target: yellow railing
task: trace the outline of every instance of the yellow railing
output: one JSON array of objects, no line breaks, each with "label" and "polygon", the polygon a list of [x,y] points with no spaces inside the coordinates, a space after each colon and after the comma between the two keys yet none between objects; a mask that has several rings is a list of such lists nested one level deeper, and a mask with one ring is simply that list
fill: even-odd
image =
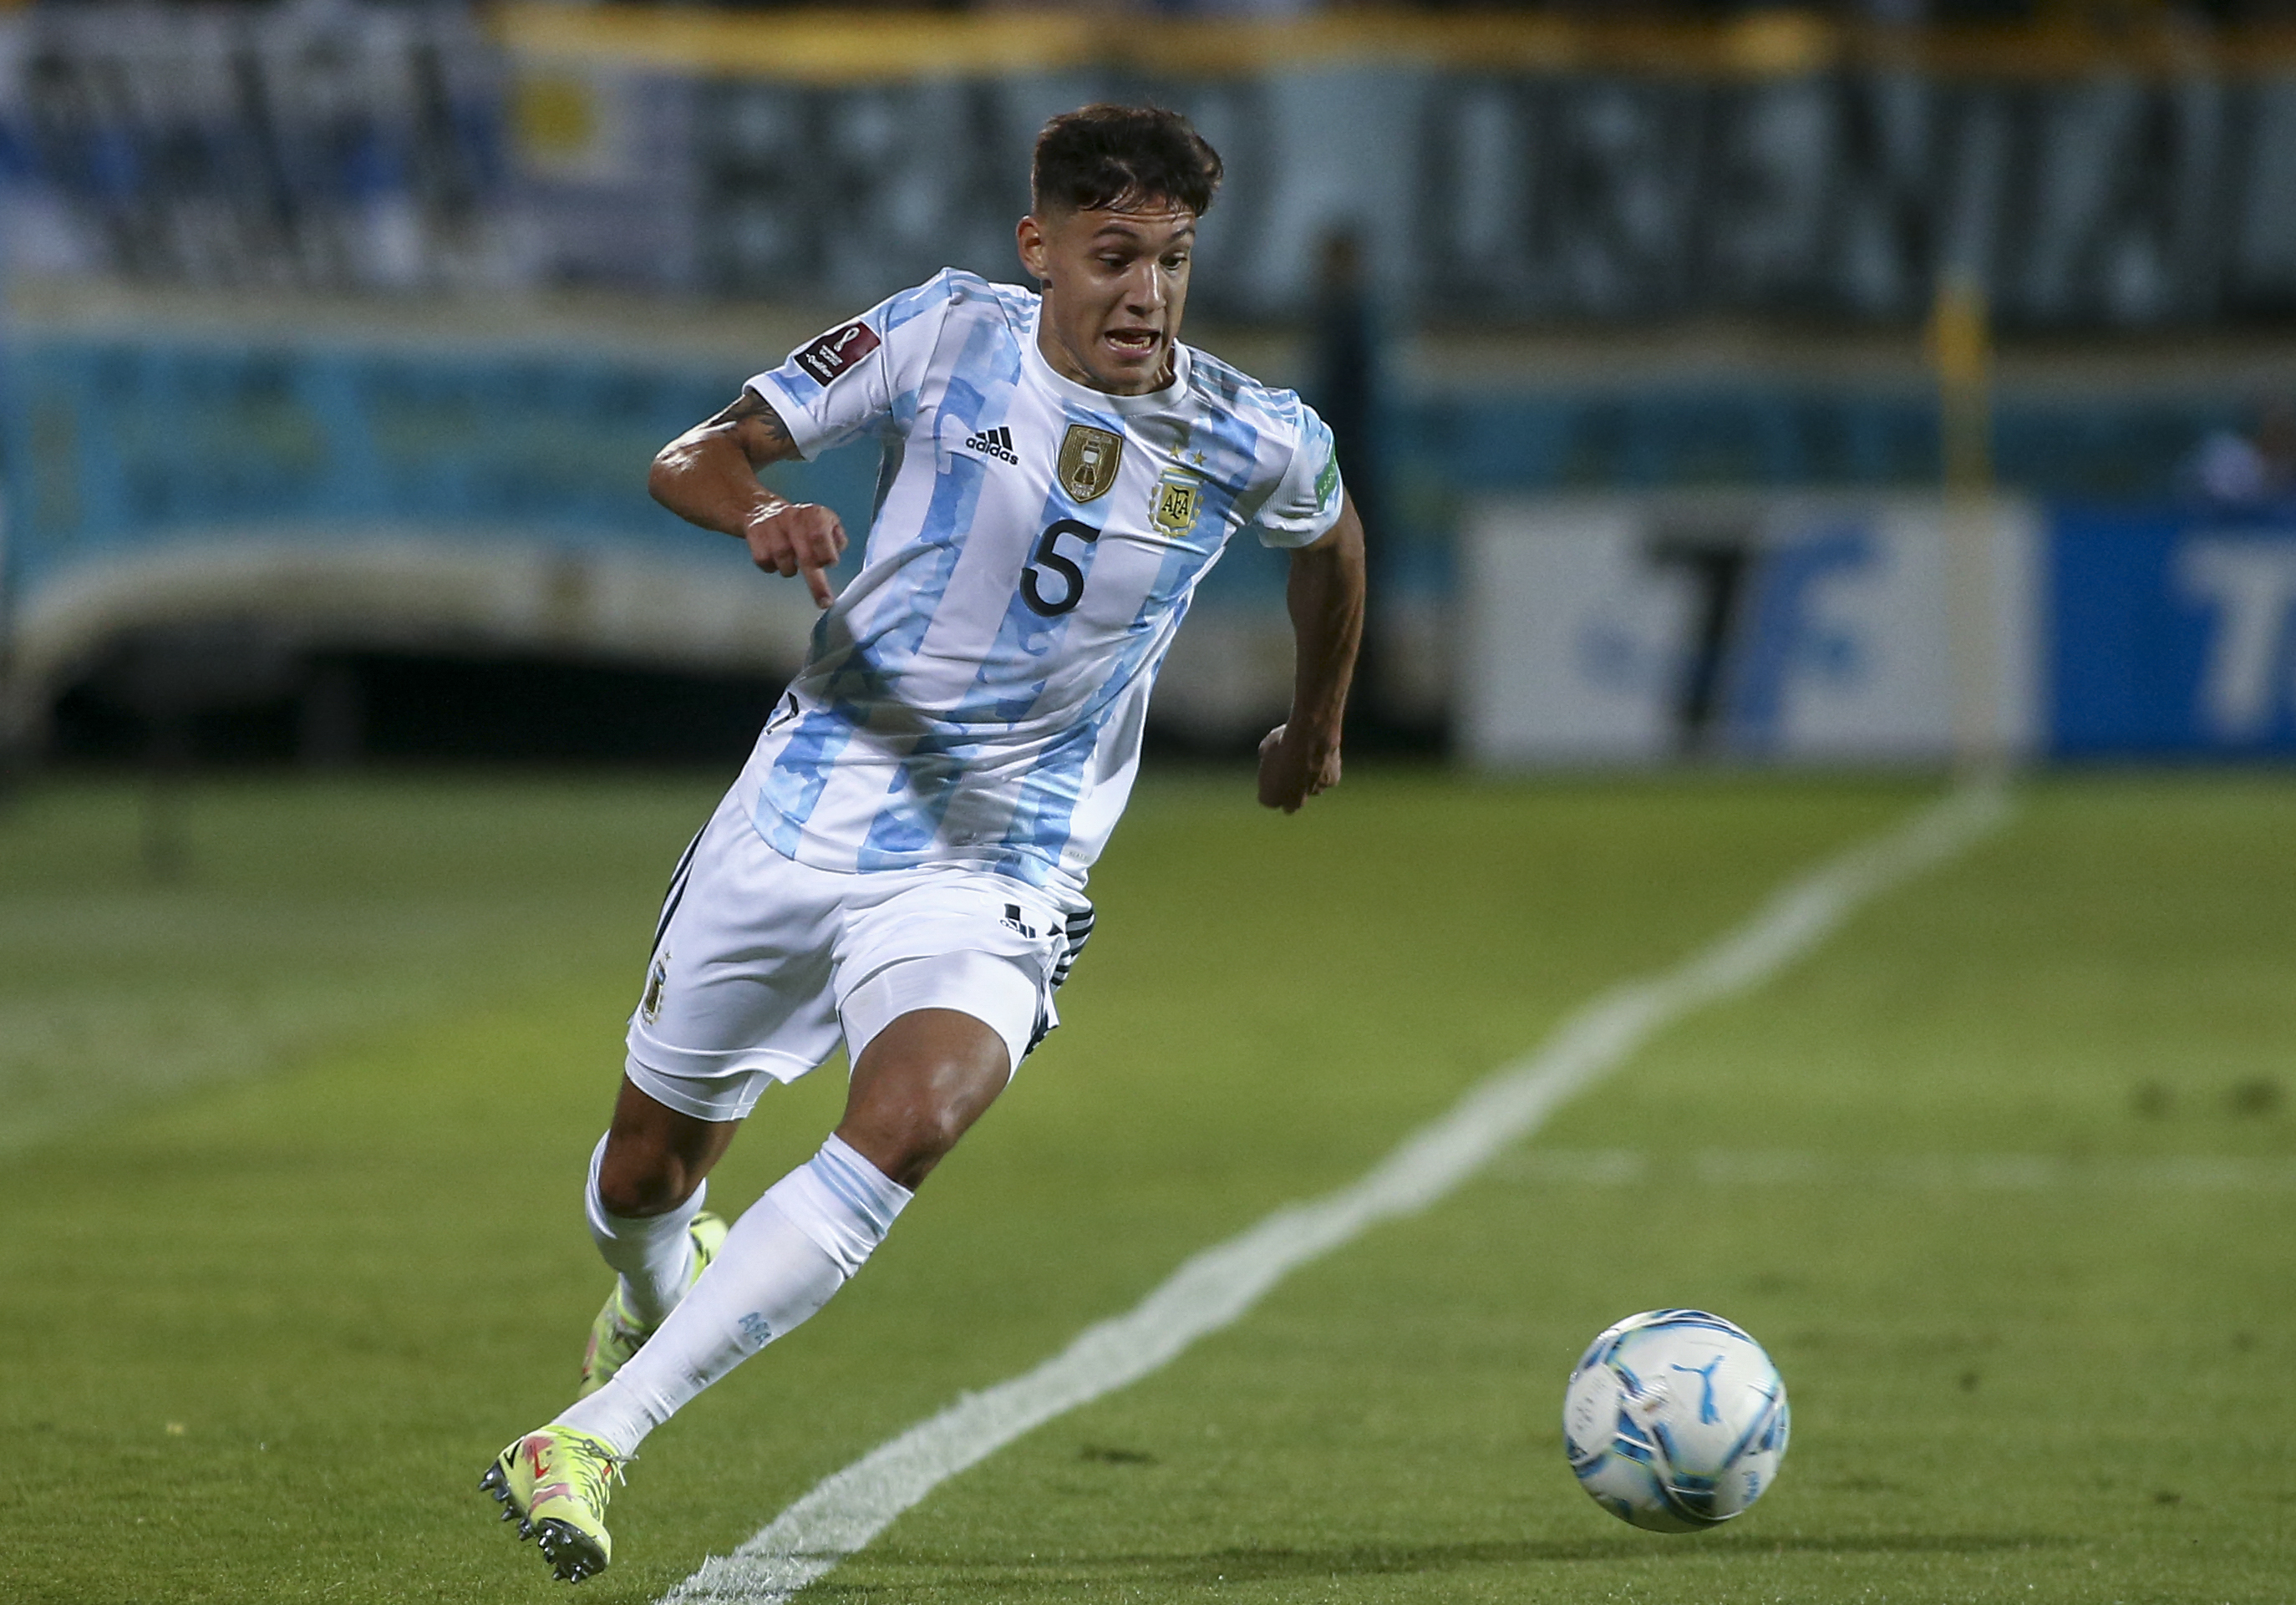
[{"label": "yellow railing", "polygon": [[521,59],[626,64],[697,75],[832,84],[1114,66],[1191,77],[1385,62],[1497,72],[1600,71],[1713,78],[1789,77],[1857,65],[1918,70],[1949,77],[2057,78],[2108,73],[2240,75],[2296,70],[2296,26],[2210,30],[2143,11],[2118,29],[2097,27],[2075,7],[2026,26],[1907,31],[1851,24],[1795,9],[1762,10],[1718,22],[1601,20],[1547,13],[1428,15],[1392,10],[1349,10],[1278,21],[1234,21],[1004,9],[972,12],[807,10],[754,13],[687,7],[570,6],[527,2],[500,5],[492,15],[496,36]]}]

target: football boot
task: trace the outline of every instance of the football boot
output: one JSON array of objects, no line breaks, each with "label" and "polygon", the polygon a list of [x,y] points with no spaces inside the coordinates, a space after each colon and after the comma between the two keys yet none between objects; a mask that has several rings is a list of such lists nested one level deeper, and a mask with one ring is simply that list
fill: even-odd
[{"label": "football boot", "polygon": [[503,1506],[503,1520],[517,1520],[520,1538],[534,1537],[558,1579],[576,1583],[605,1569],[611,1557],[611,1541],[603,1518],[613,1482],[620,1478],[625,1458],[615,1455],[603,1440],[568,1427],[553,1425],[527,1434],[506,1447],[481,1478],[480,1486]]}]

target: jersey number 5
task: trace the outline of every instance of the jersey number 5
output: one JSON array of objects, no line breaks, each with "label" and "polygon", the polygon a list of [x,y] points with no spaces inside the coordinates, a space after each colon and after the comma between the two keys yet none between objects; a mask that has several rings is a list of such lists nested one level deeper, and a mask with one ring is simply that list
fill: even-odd
[{"label": "jersey number 5", "polygon": [[[1103,531],[1065,518],[1046,527],[1035,548],[1029,566],[1022,572],[1021,585],[1022,599],[1031,610],[1047,618],[1065,614],[1078,606],[1085,584],[1085,575],[1078,563],[1057,548],[1062,536],[1072,536],[1088,545],[1096,542]],[[1056,598],[1047,599],[1039,570],[1048,570],[1060,577],[1061,589]]]}]

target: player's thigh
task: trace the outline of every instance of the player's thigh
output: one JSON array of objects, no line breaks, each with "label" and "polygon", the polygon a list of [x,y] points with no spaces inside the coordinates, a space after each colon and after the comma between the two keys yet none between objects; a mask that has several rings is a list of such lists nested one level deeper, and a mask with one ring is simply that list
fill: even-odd
[{"label": "player's thigh", "polygon": [[[890,1074],[895,1064],[935,1058],[994,1069],[996,1088],[1007,1082],[1038,1034],[1045,983],[1034,966],[1003,954],[961,949],[943,954],[899,960],[878,969],[843,997],[840,1011],[857,1082]],[[914,1024],[912,1017],[947,1016],[931,1024]]]},{"label": "player's thigh", "polygon": [[736,798],[730,795],[693,844],[666,900],[641,1002],[628,1023],[626,1076],[643,1096],[694,1121],[722,1123],[743,1118],[768,1084],[795,1080],[834,1053],[840,1032],[832,987],[843,905],[854,877],[817,870],[785,858],[762,841]]},{"label": "player's thigh", "polygon": [[971,871],[943,870],[912,875],[850,911],[839,943],[835,993],[849,1052],[857,1068],[878,1036],[907,1013],[933,1010],[958,1011],[984,1024],[1004,1045],[1007,1077],[1057,1020],[1052,998],[1081,938],[1071,935],[1089,923],[1089,911],[1064,910],[1045,893],[1006,877]]},{"label": "player's thigh", "polygon": [[901,1011],[875,1031],[856,1058],[847,1106],[837,1134],[891,1178],[913,1189],[996,1100],[1011,1078],[1012,1048],[995,1030],[972,1012],[939,1007]]}]

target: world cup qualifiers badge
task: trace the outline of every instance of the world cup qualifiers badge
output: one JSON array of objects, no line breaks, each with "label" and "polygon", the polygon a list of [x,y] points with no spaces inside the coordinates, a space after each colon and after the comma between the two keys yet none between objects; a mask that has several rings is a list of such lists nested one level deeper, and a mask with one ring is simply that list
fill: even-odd
[{"label": "world cup qualifiers badge", "polygon": [[849,370],[881,345],[880,337],[864,323],[856,322],[824,334],[796,354],[796,363],[816,381],[824,387]]},{"label": "world cup qualifiers badge", "polygon": [[1104,495],[1114,486],[1121,461],[1124,438],[1116,433],[1088,425],[1071,423],[1065,431],[1058,456],[1057,477],[1062,487],[1077,504],[1088,503]]}]

